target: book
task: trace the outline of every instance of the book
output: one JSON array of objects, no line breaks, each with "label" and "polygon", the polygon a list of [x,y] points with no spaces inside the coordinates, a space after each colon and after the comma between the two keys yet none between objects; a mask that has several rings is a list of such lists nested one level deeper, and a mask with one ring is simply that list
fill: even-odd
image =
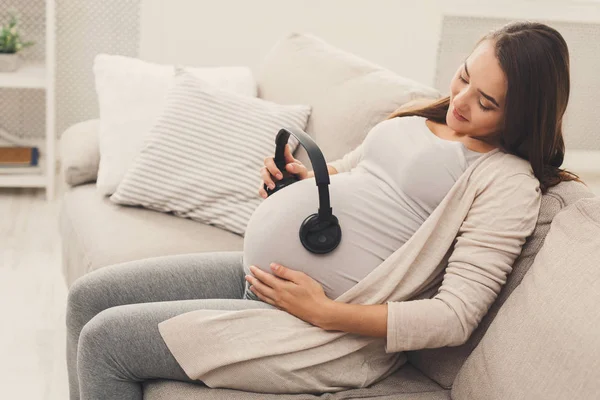
[{"label": "book", "polygon": [[0,146],[0,168],[24,167],[31,166],[37,166],[39,158],[39,149],[36,147],[8,146]]}]

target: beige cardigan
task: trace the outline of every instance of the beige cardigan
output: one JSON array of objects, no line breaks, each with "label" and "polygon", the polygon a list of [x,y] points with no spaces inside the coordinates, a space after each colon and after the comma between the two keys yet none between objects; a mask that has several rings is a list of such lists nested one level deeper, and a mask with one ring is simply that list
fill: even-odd
[{"label": "beige cardigan", "polygon": [[[337,331],[326,331],[277,308],[232,311],[222,310],[199,310],[185,313],[158,323],[160,333],[171,352],[190,379],[200,380],[210,387],[270,393],[314,393],[331,392],[367,386],[388,376],[407,361],[403,351],[459,345],[466,341],[496,298],[525,242],[535,227],[541,202],[539,183],[527,161],[496,149],[481,156],[461,176],[440,204],[410,239],[362,280],[335,300],[340,302],[358,304],[388,304],[387,338],[378,338]],[[433,298],[414,299],[435,287],[440,287]]]}]

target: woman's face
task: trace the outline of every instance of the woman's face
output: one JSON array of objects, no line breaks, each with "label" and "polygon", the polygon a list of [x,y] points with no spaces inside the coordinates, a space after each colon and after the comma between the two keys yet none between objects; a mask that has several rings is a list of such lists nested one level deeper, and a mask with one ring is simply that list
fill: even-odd
[{"label": "woman's face", "polygon": [[[447,125],[459,134],[464,135],[493,144],[497,142],[497,134],[502,130],[507,82],[505,75],[494,53],[494,45],[492,41],[486,40],[479,45],[458,69],[451,82],[450,91],[450,103],[446,119]],[[461,116],[455,116],[456,111]]]}]

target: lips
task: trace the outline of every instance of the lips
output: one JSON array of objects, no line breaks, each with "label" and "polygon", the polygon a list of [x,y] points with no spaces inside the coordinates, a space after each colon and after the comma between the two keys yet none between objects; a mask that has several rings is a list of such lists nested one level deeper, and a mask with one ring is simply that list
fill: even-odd
[{"label": "lips", "polygon": [[468,121],[468,120],[458,113],[454,107],[453,108],[453,113],[454,117],[460,121]]}]

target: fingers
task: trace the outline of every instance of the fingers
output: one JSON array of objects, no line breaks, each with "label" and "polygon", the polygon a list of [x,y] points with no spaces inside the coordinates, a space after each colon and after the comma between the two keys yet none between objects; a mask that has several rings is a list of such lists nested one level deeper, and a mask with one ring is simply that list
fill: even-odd
[{"label": "fingers", "polygon": [[[280,286],[284,283],[281,279],[274,275],[264,271],[257,267],[252,265],[249,268],[252,273],[255,277],[251,282],[253,284],[257,277],[261,283],[269,286],[273,290]],[[272,297],[270,293],[264,293]]]},{"label": "fingers", "polygon": [[253,292],[258,298],[264,302],[272,305],[276,307],[277,307],[276,303],[271,299],[265,296],[260,292],[257,290],[255,286],[250,286],[249,288],[251,292]]},{"label": "fingers", "polygon": [[[283,179],[283,174],[277,167],[274,161],[274,157],[264,157],[264,165],[260,170],[261,180],[271,189],[275,188],[275,180],[279,180]],[[301,179],[307,178],[308,170],[297,160],[292,156],[290,144],[285,144],[284,153],[287,171],[296,175]],[[258,191],[259,196],[267,199],[268,195],[263,184],[261,184]]]},{"label": "fingers", "polygon": [[288,144],[286,144],[284,149],[284,153],[285,159],[286,164],[295,162],[296,161],[291,152],[291,146]]},{"label": "fingers", "polygon": [[277,167],[274,161],[274,157],[266,157],[264,160],[264,164],[269,173],[278,179],[282,179],[282,174],[280,170]]},{"label": "fingers", "polygon": [[269,172],[266,167],[262,167],[260,171],[261,177],[264,183],[271,189],[275,187],[275,184],[272,176]]},{"label": "fingers", "polygon": [[286,166],[286,170],[292,174],[297,175],[300,179],[304,179],[308,176],[308,172],[307,168],[303,165],[296,162],[285,165]]},{"label": "fingers", "polygon": [[308,177],[308,169],[303,164],[303,163],[293,157],[291,151],[291,146],[288,144],[286,144],[285,151],[286,166],[286,170],[291,173],[298,176],[300,179],[304,179]]},{"label": "fingers", "polygon": [[267,192],[266,191],[263,186],[263,184],[261,184],[258,192],[261,197],[266,199],[268,196]]},{"label": "fingers", "polygon": [[271,269],[277,277],[293,282],[297,284],[301,283],[304,278],[305,274],[303,272],[290,269],[279,264],[273,263],[270,266]]},{"label": "fingers", "polygon": [[245,280],[247,281],[264,295],[274,300],[277,300],[278,296],[276,292],[277,288],[281,286],[284,282],[280,279],[253,266],[249,267],[254,276],[246,275]]},{"label": "fingers", "polygon": [[249,280],[250,285],[251,283],[250,289],[253,293],[257,294],[258,297],[265,301],[265,297],[271,300],[275,300],[277,297],[274,290],[264,284],[258,279],[254,278],[255,279]]}]

